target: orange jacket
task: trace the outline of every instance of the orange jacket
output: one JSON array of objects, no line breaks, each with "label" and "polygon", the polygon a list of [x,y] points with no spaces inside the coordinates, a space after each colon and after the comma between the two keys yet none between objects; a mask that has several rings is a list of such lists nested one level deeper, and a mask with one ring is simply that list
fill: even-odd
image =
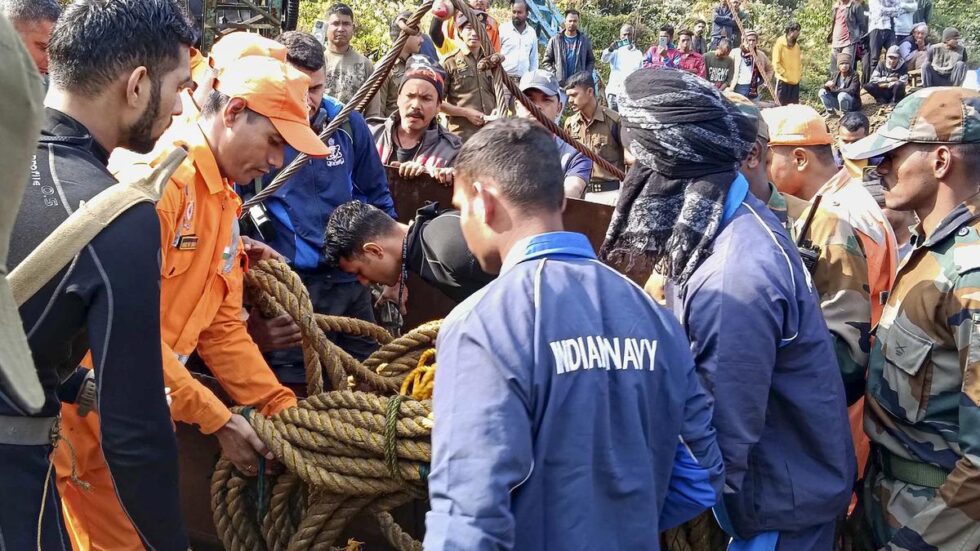
[{"label": "orange jacket", "polygon": [[184,145],[190,153],[166,186],[157,207],[161,228],[162,251],[161,268],[161,332],[165,347],[164,360],[165,383],[171,390],[173,416],[175,420],[199,425],[203,433],[212,433],[229,421],[230,412],[213,393],[193,378],[182,364],[195,349],[235,403],[257,407],[267,416],[297,404],[295,394],[279,383],[246,330],[242,312],[244,275],[247,265],[238,225],[241,203],[231,186],[223,177],[203,132],[196,122],[181,121],[173,131],[173,145]]}]

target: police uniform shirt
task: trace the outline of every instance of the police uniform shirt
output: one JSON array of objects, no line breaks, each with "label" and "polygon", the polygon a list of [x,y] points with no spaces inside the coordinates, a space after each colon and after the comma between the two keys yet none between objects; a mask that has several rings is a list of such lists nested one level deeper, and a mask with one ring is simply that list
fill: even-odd
[{"label": "police uniform shirt", "polygon": [[[575,113],[566,120],[564,126],[574,137],[594,151],[597,155],[625,172],[624,155],[624,148],[619,136],[620,122],[620,114],[598,104],[593,118],[588,122],[581,113]],[[590,181],[594,183],[620,180],[600,166],[595,166]]]}]

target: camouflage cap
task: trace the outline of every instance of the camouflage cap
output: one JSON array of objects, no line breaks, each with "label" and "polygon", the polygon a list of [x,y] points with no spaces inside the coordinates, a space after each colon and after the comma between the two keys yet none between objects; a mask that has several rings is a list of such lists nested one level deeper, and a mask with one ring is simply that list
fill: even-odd
[{"label": "camouflage cap", "polygon": [[902,100],[895,108],[885,123],[873,134],[852,144],[843,146],[843,153],[846,158],[857,160],[866,159],[881,155],[909,143],[957,144],[962,143],[980,143],[980,93],[963,88],[953,87],[933,87],[920,90]]}]

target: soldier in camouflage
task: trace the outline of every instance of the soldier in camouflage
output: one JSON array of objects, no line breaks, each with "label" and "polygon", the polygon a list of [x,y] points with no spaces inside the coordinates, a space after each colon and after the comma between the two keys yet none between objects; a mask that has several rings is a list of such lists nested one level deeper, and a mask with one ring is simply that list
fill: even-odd
[{"label": "soldier in camouflage", "polygon": [[[768,167],[768,174],[775,185],[766,199],[770,208],[790,230],[790,235],[796,240],[800,233],[818,249],[819,255],[813,272],[814,284],[820,295],[822,314],[833,337],[838,362],[845,384],[848,404],[852,404],[863,396],[870,343],[872,316],[868,261],[863,243],[845,211],[838,202],[829,200],[820,202],[807,229],[803,227],[812,206],[811,199],[837,172],[831,145],[833,141],[824,121],[815,110],[802,104],[763,110],[761,115],[769,132],[768,146],[774,150],[787,149],[793,162],[791,168],[775,164],[784,156],[773,154]],[[852,429],[861,435],[860,411]]]},{"label": "soldier in camouflage", "polygon": [[888,121],[876,133],[846,148],[845,155],[856,160],[885,155],[878,169],[887,188],[885,199],[888,208],[914,211],[920,221],[913,234],[913,250],[900,267],[897,280],[883,311],[870,361],[865,428],[874,446],[865,488],[869,521],[875,542],[881,549],[919,551],[972,550],[980,548],[980,193],[980,94],[960,88],[928,88],[913,94],[898,104]]}]

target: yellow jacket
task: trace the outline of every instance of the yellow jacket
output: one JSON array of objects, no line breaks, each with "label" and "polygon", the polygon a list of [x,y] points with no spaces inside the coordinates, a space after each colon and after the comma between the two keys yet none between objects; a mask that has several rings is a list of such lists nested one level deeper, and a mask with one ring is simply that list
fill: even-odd
[{"label": "yellow jacket", "polygon": [[785,34],[777,39],[773,48],[772,59],[774,70],[778,80],[788,84],[795,85],[800,83],[802,76],[802,56],[799,41],[792,48],[788,46]]}]

